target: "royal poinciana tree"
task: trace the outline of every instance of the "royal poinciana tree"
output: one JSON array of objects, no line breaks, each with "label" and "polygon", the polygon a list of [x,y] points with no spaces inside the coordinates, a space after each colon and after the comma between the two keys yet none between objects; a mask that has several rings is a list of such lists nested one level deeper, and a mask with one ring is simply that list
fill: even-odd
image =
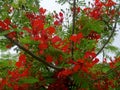
[{"label": "royal poinciana tree", "polygon": [[[0,34],[1,40],[0,38],[1,51],[3,48],[9,49],[14,46],[17,46],[16,50],[18,57],[14,60],[0,60],[0,90],[120,90],[120,64],[119,49],[113,46],[112,47],[112,42],[119,29],[117,27],[119,23],[120,17],[119,18],[120,12],[120,3],[112,0],[95,0],[90,2],[86,5],[84,1],[80,0],[57,0],[58,3],[61,4],[69,3],[70,7],[66,12],[62,10],[58,13],[56,12],[46,13],[47,10],[42,7],[38,0],[0,0]],[[106,50],[110,50],[116,52],[116,57],[111,59],[111,58],[107,58]],[[101,62],[97,56],[101,53],[103,53],[103,59]],[[109,59],[109,62],[106,61]]]}]

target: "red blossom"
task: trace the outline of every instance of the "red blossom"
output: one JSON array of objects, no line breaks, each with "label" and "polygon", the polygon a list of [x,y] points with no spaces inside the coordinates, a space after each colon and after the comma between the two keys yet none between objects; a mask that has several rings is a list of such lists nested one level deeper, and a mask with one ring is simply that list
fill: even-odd
[{"label": "red blossom", "polygon": [[35,19],[33,20],[32,20],[31,24],[33,29],[37,29],[39,32],[39,30],[43,30],[44,26],[43,21],[39,19]]},{"label": "red blossom", "polygon": [[39,10],[40,14],[44,14],[46,11],[47,10],[41,7]]},{"label": "red blossom", "polygon": [[63,17],[63,13],[61,11],[59,14],[60,17]]},{"label": "red blossom", "polygon": [[55,28],[51,26],[46,29],[51,36],[54,32],[55,34]]},{"label": "red blossom", "polygon": [[1,28],[5,30],[9,30],[10,29],[9,24],[10,24],[9,20],[6,19],[4,23],[4,21],[0,21],[0,28]]},{"label": "red blossom", "polygon": [[70,38],[71,41],[76,42],[77,42],[77,34],[73,34]]},{"label": "red blossom", "polygon": [[117,4],[112,0],[107,0],[107,4],[106,2],[105,6],[110,7],[114,6],[115,5]]},{"label": "red blossom", "polygon": [[70,45],[68,44],[67,44],[62,47],[62,51],[65,52],[69,51],[69,49]]},{"label": "red blossom", "polygon": [[19,57],[19,61],[16,62],[16,66],[19,68],[21,67],[25,67],[24,66],[26,62],[26,55],[25,54],[21,54]]},{"label": "red blossom", "polygon": [[83,34],[81,33],[77,33],[79,34],[73,34],[70,38],[71,41],[76,42],[83,38]]},{"label": "red blossom", "polygon": [[81,69],[79,68],[82,67],[78,64],[77,64],[73,67],[73,71],[76,72]]},{"label": "red blossom", "polygon": [[54,25],[59,25],[59,21],[57,19],[54,23]]},{"label": "red blossom", "polygon": [[26,55],[24,54],[20,54],[19,59],[19,61],[26,62]]},{"label": "red blossom", "polygon": [[68,69],[66,69],[62,70],[60,73],[59,71],[58,77],[66,77],[72,74],[72,70]]},{"label": "red blossom", "polygon": [[14,39],[16,39],[17,32],[13,31],[13,32],[8,33],[8,37]]},{"label": "red blossom", "polygon": [[80,11],[80,7],[75,7],[77,8],[71,8],[71,11],[76,11],[78,14]]},{"label": "red blossom", "polygon": [[25,77],[29,75],[29,69],[27,68],[25,69],[24,69],[22,73],[21,72],[20,77]]},{"label": "red blossom", "polygon": [[78,33],[77,36],[78,41],[79,40],[83,38],[83,34],[82,33]]},{"label": "red blossom", "polygon": [[88,73],[88,68],[84,66],[80,69],[83,71],[87,73]]},{"label": "red blossom", "polygon": [[97,64],[99,61],[98,57],[97,59],[96,57],[92,62],[93,65]]},{"label": "red blossom", "polygon": [[40,45],[39,43],[39,47],[38,45],[39,49],[42,49],[43,50],[48,48],[48,44],[46,43],[41,43]]},{"label": "red blossom", "polygon": [[51,55],[47,55],[46,57],[46,61],[49,63],[51,63],[53,61],[53,57]]},{"label": "red blossom", "polygon": [[76,61],[80,64],[83,64],[84,62],[84,60],[83,59],[79,59]]},{"label": "red blossom", "polygon": [[95,0],[95,6],[100,7],[100,9],[103,5],[103,3],[99,0]]},{"label": "red blossom", "polygon": [[10,44],[8,44],[7,43],[6,48],[11,48],[12,46],[11,42]]},{"label": "red blossom", "polygon": [[35,18],[35,15],[33,13],[27,12],[25,16],[29,19],[30,19],[30,20]]},{"label": "red blossom", "polygon": [[54,25],[57,26],[62,24],[64,17],[63,18],[63,13],[61,11],[58,15],[56,12],[54,16],[53,14],[54,20]]},{"label": "red blossom", "polygon": [[10,19],[8,18],[3,21],[3,22],[8,25],[12,24],[11,23]]},{"label": "red blossom", "polygon": [[56,43],[62,40],[61,39],[59,36],[54,36],[51,41],[52,43]]},{"label": "red blossom", "polygon": [[19,68],[24,65],[20,62],[16,62],[16,64],[15,65]]},{"label": "red blossom", "polygon": [[96,55],[94,52],[87,51],[84,56],[85,59],[89,58],[93,58],[97,56]]}]

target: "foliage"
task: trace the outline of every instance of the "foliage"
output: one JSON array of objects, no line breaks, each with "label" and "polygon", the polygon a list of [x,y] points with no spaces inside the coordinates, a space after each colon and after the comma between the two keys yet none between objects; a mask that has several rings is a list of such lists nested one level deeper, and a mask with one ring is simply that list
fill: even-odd
[{"label": "foliage", "polygon": [[[4,60],[4,57],[2,55],[0,62],[0,89],[3,90],[62,90],[60,89],[67,90],[118,90],[120,87],[120,63],[119,48],[115,47],[111,44],[116,33],[117,24],[119,24],[120,6],[118,1],[118,3],[114,1],[110,0],[95,0],[92,4],[90,1],[88,6],[85,2],[81,0],[74,0],[74,2],[71,0],[57,0],[57,2],[62,4],[69,3],[70,5],[69,13],[72,18],[72,22],[67,24],[63,23],[65,18],[65,14],[63,10],[58,13],[53,12],[46,14],[46,9],[39,6],[38,0],[4,0],[6,1],[1,0],[0,3],[1,8],[0,9],[0,50],[8,50],[16,45],[17,46],[16,51],[18,52],[17,57],[13,58],[13,60]],[[96,57],[103,51],[108,51],[115,52],[116,56],[114,59],[110,58],[110,62],[107,62],[107,58],[104,56],[103,60],[100,64],[100,60]]]}]

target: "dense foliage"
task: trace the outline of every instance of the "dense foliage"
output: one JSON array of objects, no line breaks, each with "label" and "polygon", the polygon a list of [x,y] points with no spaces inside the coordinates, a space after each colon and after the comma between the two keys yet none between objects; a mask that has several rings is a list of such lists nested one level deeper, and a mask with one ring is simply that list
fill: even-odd
[{"label": "dense foliage", "polygon": [[[4,56],[0,61],[0,90],[62,90],[120,90],[120,59],[119,54],[120,52],[118,48],[112,45],[114,38],[117,33],[117,27],[119,23],[120,19],[119,14],[120,16],[120,1],[106,0],[94,0],[92,4],[90,1],[87,5],[83,0],[57,0],[58,3],[61,4],[69,3],[70,7],[66,12],[62,10],[58,13],[56,12],[46,13],[46,9],[40,6],[38,0],[1,0],[0,3],[0,48],[2,52],[16,46],[15,50],[18,56],[14,56],[11,61],[6,55],[7,60],[4,60]],[[116,55],[116,57],[112,59],[105,53],[106,50],[114,52]],[[103,59],[101,62],[97,56],[103,51]],[[107,60],[111,60],[108,62]]]}]

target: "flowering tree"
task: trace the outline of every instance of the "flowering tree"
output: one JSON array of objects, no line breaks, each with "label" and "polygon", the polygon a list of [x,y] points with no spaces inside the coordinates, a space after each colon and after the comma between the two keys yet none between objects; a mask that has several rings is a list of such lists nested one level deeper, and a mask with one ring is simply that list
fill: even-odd
[{"label": "flowering tree", "polygon": [[[119,14],[120,16],[120,6],[118,1],[118,3],[114,1],[110,0],[94,0],[94,3],[89,2],[88,6],[84,4],[81,0],[57,0],[57,2],[61,4],[68,3],[70,4],[70,9],[67,9],[69,13],[65,16],[73,19],[71,21],[65,20],[64,14],[66,12],[62,11],[58,13],[54,12],[52,13],[46,14],[46,9],[39,6],[39,0],[9,0],[3,1],[0,1],[0,34],[2,38],[2,42],[1,45],[7,49],[9,49],[15,45],[17,46],[16,50],[18,51],[18,57],[16,60],[2,61],[0,63],[0,90],[62,90],[60,89],[67,90],[120,90],[120,63],[119,50],[115,47],[111,45],[112,40],[117,33],[116,29],[120,19]],[[99,58],[96,57],[105,50],[111,50],[116,52],[116,57],[109,62],[107,62],[106,54],[103,52],[103,62],[99,64]]]}]

